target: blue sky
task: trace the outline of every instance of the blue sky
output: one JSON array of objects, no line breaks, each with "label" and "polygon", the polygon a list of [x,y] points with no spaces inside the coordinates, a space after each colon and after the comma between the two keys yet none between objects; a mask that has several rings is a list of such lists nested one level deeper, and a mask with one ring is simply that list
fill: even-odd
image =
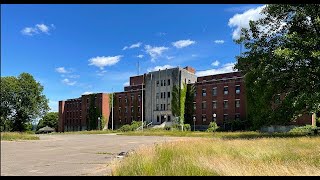
[{"label": "blue sky", "polygon": [[233,40],[239,37],[239,27],[248,27],[249,19],[255,20],[260,17],[259,13],[263,4],[249,4],[221,5],[217,4],[203,5],[106,5],[1,5],[1,76],[16,76],[23,72],[27,72],[33,75],[44,87],[44,93],[50,101],[51,111],[57,111],[58,101],[78,97],[84,93],[93,92],[106,92],[117,91],[123,91],[123,86],[128,83],[130,76],[138,75],[137,64],[138,60],[140,64],[140,74],[160,68],[181,66],[182,67],[189,65],[195,68],[199,76],[232,71],[236,55],[239,55],[239,45],[235,44]]}]

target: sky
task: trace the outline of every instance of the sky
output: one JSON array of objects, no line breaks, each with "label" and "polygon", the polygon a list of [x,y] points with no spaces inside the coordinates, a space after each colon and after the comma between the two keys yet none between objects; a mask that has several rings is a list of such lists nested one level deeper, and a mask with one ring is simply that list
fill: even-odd
[{"label": "sky", "polygon": [[156,5],[152,4],[146,5],[133,4],[123,5],[112,4],[96,5],[92,4],[72,5],[5,5],[1,4],[1,77],[8,76],[17,76],[23,72],[31,73],[36,80],[44,86],[44,93],[49,100],[50,111],[58,111],[58,101],[79,97],[83,94],[101,92],[118,92],[123,91],[124,86],[129,84],[129,77],[156,70],[180,66],[180,67],[191,66],[195,68],[197,76],[209,75],[234,71],[233,67],[236,60],[235,56],[239,55],[241,47],[234,42],[240,35],[240,27],[248,27],[249,20],[255,20],[261,17],[260,11],[264,5],[260,4],[224,4]]}]

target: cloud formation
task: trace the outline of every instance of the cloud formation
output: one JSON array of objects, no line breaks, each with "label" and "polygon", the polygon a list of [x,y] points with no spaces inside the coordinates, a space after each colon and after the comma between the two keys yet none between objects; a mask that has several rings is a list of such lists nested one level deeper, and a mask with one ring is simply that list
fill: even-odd
[{"label": "cloud formation", "polygon": [[101,70],[104,69],[105,66],[110,66],[114,65],[120,61],[120,59],[124,56],[120,55],[116,55],[118,56],[99,56],[92,58],[91,57],[88,61],[91,63],[88,65],[93,65],[100,68]]},{"label": "cloud formation", "polygon": [[221,68],[213,69],[212,69],[201,71],[196,72],[196,74],[198,77],[201,76],[206,76],[210,75],[221,74],[230,72],[234,72],[235,70],[233,69],[235,64],[236,63],[226,63],[228,64],[224,64]]},{"label": "cloud formation", "polygon": [[196,43],[196,42],[189,39],[187,40],[180,40],[175,42],[171,42],[173,43],[171,44],[177,48],[183,48],[191,45]]}]

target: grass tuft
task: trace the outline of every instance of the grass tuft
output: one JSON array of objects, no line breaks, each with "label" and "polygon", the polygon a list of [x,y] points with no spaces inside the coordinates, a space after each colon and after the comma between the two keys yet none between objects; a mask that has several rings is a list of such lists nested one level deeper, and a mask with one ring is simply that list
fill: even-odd
[{"label": "grass tuft", "polygon": [[39,140],[39,137],[33,134],[29,133],[12,132],[1,132],[1,140],[3,141],[7,141],[24,140]]}]

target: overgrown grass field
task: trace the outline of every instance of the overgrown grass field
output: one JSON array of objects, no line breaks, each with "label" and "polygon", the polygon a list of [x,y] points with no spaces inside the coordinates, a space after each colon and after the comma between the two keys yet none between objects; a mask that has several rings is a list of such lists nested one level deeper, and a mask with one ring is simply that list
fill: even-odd
[{"label": "overgrown grass field", "polygon": [[1,140],[11,141],[18,140],[39,140],[39,137],[31,133],[27,133],[11,132],[1,132]]},{"label": "overgrown grass field", "polygon": [[283,138],[236,139],[214,138],[193,138],[146,147],[142,147],[123,159],[114,163],[112,170],[112,174],[117,176],[136,175],[138,176],[143,175],[149,176],[156,175],[169,175],[178,176],[182,175],[193,176],[213,175],[226,176],[249,176],[282,175],[286,176],[290,175],[311,175],[320,176],[320,136],[313,137]]}]

